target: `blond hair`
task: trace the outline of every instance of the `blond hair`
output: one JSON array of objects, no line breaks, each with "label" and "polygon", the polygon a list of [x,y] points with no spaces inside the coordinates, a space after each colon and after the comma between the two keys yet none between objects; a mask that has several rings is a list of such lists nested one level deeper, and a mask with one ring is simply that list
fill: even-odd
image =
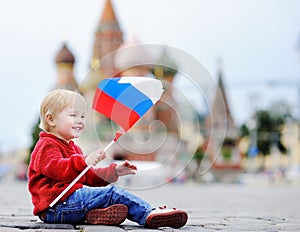
[{"label": "blond hair", "polygon": [[50,126],[47,122],[47,115],[51,115],[54,116],[58,113],[59,113],[67,107],[70,106],[78,105],[79,104],[81,106],[86,107],[85,98],[84,100],[83,96],[76,92],[68,90],[62,89],[57,89],[47,93],[49,94],[45,97],[40,106],[40,122],[39,126],[42,130],[47,131],[49,131]]}]

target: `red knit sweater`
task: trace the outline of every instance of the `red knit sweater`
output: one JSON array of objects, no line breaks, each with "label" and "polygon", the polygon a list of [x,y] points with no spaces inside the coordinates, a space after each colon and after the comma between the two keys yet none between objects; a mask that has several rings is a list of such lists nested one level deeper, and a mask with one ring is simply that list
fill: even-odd
[{"label": "red knit sweater", "polygon": [[[49,207],[49,205],[87,166],[84,160],[81,149],[72,141],[68,143],[51,134],[45,132],[41,132],[40,137],[32,153],[28,171],[28,187],[34,207],[33,212],[35,216]],[[83,185],[94,186],[105,186],[113,182],[117,181],[118,177],[116,173],[116,164],[112,164],[105,168],[92,168],[62,197],[61,202],[69,196],[76,190],[83,187]]]}]

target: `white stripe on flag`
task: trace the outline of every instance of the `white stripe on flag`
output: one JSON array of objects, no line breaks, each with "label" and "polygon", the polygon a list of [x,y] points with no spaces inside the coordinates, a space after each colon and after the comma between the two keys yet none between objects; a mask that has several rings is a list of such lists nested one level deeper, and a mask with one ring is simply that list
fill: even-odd
[{"label": "white stripe on flag", "polygon": [[141,92],[149,98],[153,103],[153,105],[159,100],[164,90],[163,89],[161,81],[158,80],[153,78],[145,77],[140,77],[137,76],[133,77],[124,77],[120,78],[119,83],[128,83],[132,85]]}]

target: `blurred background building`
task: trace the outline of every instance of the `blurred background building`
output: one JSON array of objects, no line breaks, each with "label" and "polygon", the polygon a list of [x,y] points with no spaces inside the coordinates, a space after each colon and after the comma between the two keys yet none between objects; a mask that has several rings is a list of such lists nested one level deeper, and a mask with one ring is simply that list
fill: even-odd
[{"label": "blurred background building", "polygon": [[[107,77],[126,76],[146,76],[163,80],[165,91],[161,100],[134,127],[129,135],[124,135],[120,143],[113,148],[111,158],[115,160],[133,160],[145,165],[145,173],[150,169],[147,165],[152,162],[158,173],[163,173],[166,180],[171,181],[182,181],[188,179],[199,181],[211,180],[232,182],[249,181],[243,173],[264,173],[272,178],[282,176],[292,179],[299,176],[300,152],[300,144],[299,119],[294,118],[286,111],[278,115],[283,120],[272,127],[265,129],[261,123],[267,124],[269,121],[259,121],[258,110],[253,112],[253,118],[239,128],[236,124],[230,109],[230,103],[227,97],[226,81],[224,75],[224,67],[219,63],[216,79],[219,88],[213,89],[213,98],[208,113],[183,121],[177,111],[183,105],[178,105],[173,87],[174,79],[180,78],[177,67],[180,67],[181,63],[174,59],[167,49],[161,50],[159,55],[154,58],[146,49],[142,51],[139,46],[143,43],[138,40],[138,32],[124,42],[123,35],[128,28],[123,28],[114,9],[113,0],[105,0],[96,29],[92,46],[92,54],[86,77],[82,82],[78,83],[74,67],[77,59],[69,47],[67,41],[63,41],[59,50],[54,58],[56,66],[56,81],[54,86],[49,86],[49,90],[56,88],[61,88],[78,91],[87,99],[87,103],[91,105],[98,82]],[[79,141],[85,152],[89,152],[101,146],[105,146],[113,137],[117,127],[107,118],[90,110],[88,114],[88,123],[86,132]],[[200,125],[197,136],[200,138],[196,147],[189,146],[189,138],[186,134],[196,135],[191,130],[195,124]],[[36,125],[32,133],[33,139],[32,149],[38,137],[39,130]],[[23,167],[18,175],[20,179],[25,179],[24,174],[25,168]],[[265,149],[258,142],[264,140],[263,144],[269,144],[269,148]],[[141,53],[145,60],[149,59],[153,63],[141,62]],[[271,121],[276,112],[269,110]],[[151,127],[153,121],[159,122],[155,128]],[[3,166],[2,174],[8,169]],[[211,178],[201,178],[209,174]],[[139,47],[138,52],[134,51],[135,47]],[[22,152],[22,161],[26,155]],[[278,144],[286,149],[279,149]],[[264,142],[266,136],[269,142]]]}]

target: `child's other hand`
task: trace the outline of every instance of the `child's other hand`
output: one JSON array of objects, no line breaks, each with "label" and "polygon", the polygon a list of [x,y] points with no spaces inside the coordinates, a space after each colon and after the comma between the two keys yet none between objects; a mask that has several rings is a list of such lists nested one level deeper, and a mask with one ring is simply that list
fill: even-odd
[{"label": "child's other hand", "polygon": [[98,149],[100,150],[97,150],[88,155],[85,159],[86,164],[89,165],[94,166],[99,162],[104,159],[105,159],[106,155],[105,153],[102,149]]},{"label": "child's other hand", "polygon": [[116,168],[116,172],[118,176],[123,176],[131,174],[136,174],[135,172],[137,169],[137,167],[129,162],[129,161],[125,160],[127,161],[120,162],[122,163],[117,164]]}]

